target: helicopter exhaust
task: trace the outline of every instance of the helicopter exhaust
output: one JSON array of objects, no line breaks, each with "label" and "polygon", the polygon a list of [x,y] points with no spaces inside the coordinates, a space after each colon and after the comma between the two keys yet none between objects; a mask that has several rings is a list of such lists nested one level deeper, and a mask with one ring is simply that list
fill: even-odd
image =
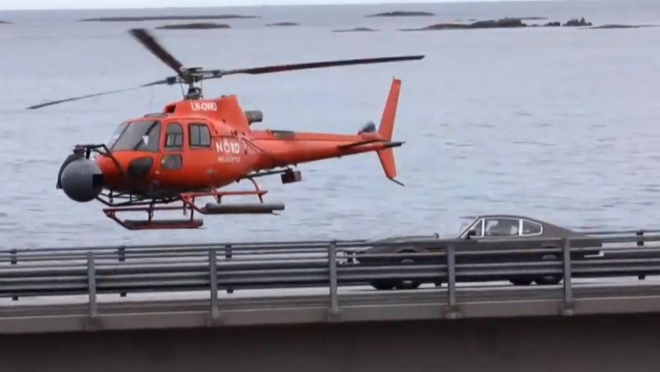
[{"label": "helicopter exhaust", "polygon": [[245,115],[248,122],[248,125],[250,125],[257,122],[262,122],[263,118],[263,114],[262,111],[258,110],[252,110],[248,111],[245,111]]}]

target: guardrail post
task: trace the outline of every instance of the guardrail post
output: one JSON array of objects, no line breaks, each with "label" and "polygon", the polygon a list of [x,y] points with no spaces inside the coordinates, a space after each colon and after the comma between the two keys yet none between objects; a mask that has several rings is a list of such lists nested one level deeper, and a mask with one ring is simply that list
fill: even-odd
[{"label": "guardrail post", "polygon": [[211,312],[211,316],[214,321],[219,318],[218,307],[218,287],[217,264],[217,252],[214,248],[209,251],[209,263],[210,285],[210,294]]},{"label": "guardrail post", "polygon": [[448,305],[447,318],[455,319],[458,315],[457,313],[456,294],[456,284],[455,261],[455,247],[452,243],[446,247],[447,272],[448,288]]},{"label": "guardrail post", "polygon": [[[17,265],[17,253],[18,253],[16,249],[12,249],[10,252],[10,265]],[[12,299],[13,301],[17,301],[19,298],[17,296],[13,296]]]},{"label": "guardrail post", "polygon": [[[644,231],[642,230],[638,230],[636,233],[637,237],[643,238],[644,234]],[[644,241],[640,239],[640,240],[637,241],[637,246],[642,247],[640,246],[644,246]],[[645,280],[646,276],[647,275],[639,275],[638,278],[640,280]]]},{"label": "guardrail post", "polygon": [[[118,249],[118,261],[121,262],[125,262],[126,257],[125,254],[125,248],[124,246],[120,246]],[[120,292],[120,297],[126,297],[127,293],[125,292]]]},{"label": "guardrail post", "polygon": [[[231,244],[227,244],[226,246],[225,244],[225,260],[228,261],[232,258],[232,246]],[[235,291],[231,288],[227,288],[226,292],[229,294],[233,293]]]},{"label": "guardrail post", "polygon": [[87,255],[87,265],[88,287],[89,300],[90,312],[90,316],[93,320],[98,316],[97,305],[96,280],[94,253],[90,251]]},{"label": "guardrail post", "polygon": [[571,256],[571,252],[570,239],[566,238],[562,238],[562,244],[563,272],[563,284],[564,304],[563,315],[573,315],[574,305],[573,301],[572,286]]},{"label": "guardrail post", "polygon": [[334,320],[339,313],[338,294],[337,266],[336,247],[336,241],[332,241],[329,245],[328,250],[329,276],[330,300],[330,320]]}]

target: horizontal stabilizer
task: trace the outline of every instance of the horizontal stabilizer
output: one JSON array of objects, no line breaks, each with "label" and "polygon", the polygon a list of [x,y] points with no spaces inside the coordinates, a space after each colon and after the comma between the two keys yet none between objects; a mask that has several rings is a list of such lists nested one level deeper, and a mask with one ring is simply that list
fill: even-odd
[{"label": "horizontal stabilizer", "polygon": [[371,140],[366,140],[338,146],[339,149],[348,149],[365,145],[378,142],[382,142],[382,140],[380,139],[369,139]]}]

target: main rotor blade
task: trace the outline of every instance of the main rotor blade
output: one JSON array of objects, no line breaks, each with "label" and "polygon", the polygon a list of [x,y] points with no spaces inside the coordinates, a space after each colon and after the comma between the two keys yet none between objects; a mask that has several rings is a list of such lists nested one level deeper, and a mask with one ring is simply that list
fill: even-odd
[{"label": "main rotor blade", "polygon": [[58,104],[68,102],[74,101],[82,99],[89,98],[122,92],[132,90],[139,89],[145,87],[153,86],[163,84],[167,84],[171,81],[168,78],[163,80],[157,81],[129,88],[120,89],[92,94],[81,96],[64,99],[53,101],[27,107],[26,109],[30,110]]},{"label": "main rotor blade", "polygon": [[154,55],[171,68],[185,81],[188,81],[188,76],[185,75],[183,64],[174,57],[156,40],[154,36],[145,29],[132,29],[128,32]]},{"label": "main rotor blade", "polygon": [[340,60],[306,63],[294,64],[278,65],[232,70],[221,71],[220,75],[241,74],[261,74],[307,69],[309,69],[342,66],[364,64],[369,64],[415,60],[420,60],[424,58],[424,55],[415,55],[413,56],[399,56],[391,57],[371,58],[344,60]]}]

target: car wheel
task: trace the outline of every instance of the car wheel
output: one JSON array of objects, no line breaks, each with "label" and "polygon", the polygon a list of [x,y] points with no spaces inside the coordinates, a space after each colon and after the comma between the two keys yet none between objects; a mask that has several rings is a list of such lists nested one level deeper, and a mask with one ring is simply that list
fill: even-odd
[{"label": "car wheel", "polygon": [[[555,285],[562,281],[562,275],[548,275],[538,278],[535,279],[536,284],[541,285]],[[558,259],[556,255],[552,254],[545,254],[541,259],[545,261],[558,261]]]},{"label": "car wheel", "polygon": [[[395,285],[397,289],[404,290],[409,290],[418,288],[421,284],[421,281],[414,279],[405,279],[401,280],[398,280]],[[398,260],[398,263],[402,265],[414,265],[417,261],[413,258],[407,257],[402,259]],[[416,253],[416,251],[406,250],[407,251],[398,252],[403,254],[410,253]]]},{"label": "car wheel", "polygon": [[394,288],[394,284],[392,282],[388,281],[372,281],[371,283],[370,281],[370,285],[377,290],[390,290]]},{"label": "car wheel", "polygon": [[520,286],[527,286],[532,284],[533,280],[527,279],[511,279],[510,281],[513,285]]}]

